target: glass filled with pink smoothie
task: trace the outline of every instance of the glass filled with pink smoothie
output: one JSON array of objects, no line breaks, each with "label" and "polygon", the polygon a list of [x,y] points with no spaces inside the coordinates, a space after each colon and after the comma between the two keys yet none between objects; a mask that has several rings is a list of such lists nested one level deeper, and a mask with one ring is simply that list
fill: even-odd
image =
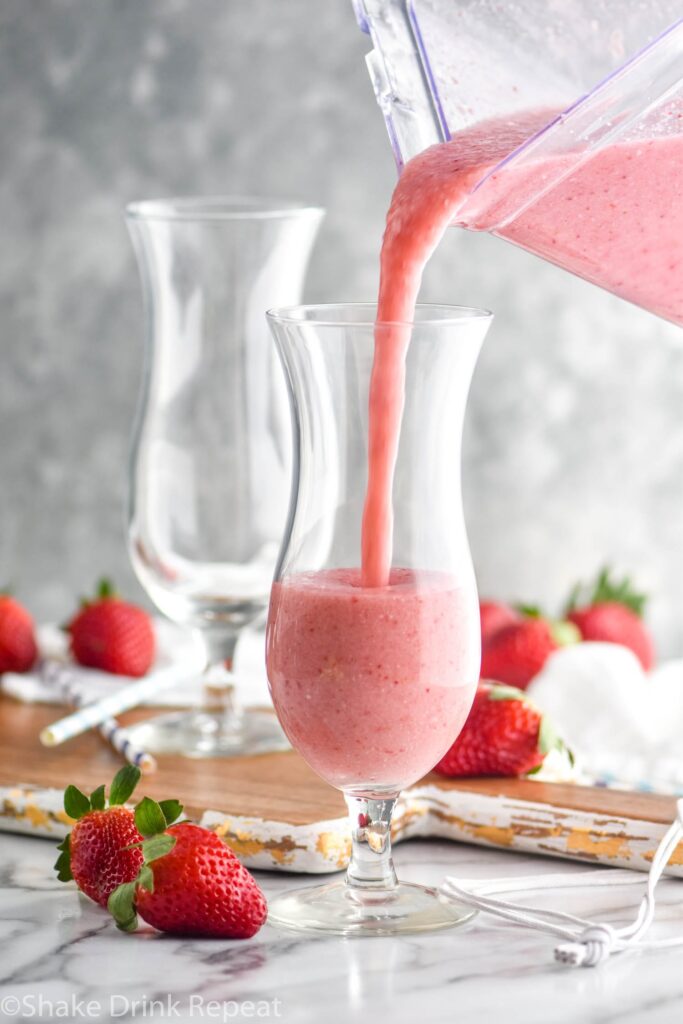
[{"label": "glass filled with pink smoothie", "polygon": [[294,479],[289,521],[272,592],[267,633],[267,671],[275,709],[289,740],[316,773],[345,794],[351,817],[352,853],[346,882],[282,896],[271,905],[271,921],[288,927],[336,933],[391,933],[449,927],[468,914],[441,901],[433,890],[396,882],[389,847],[391,809],[400,791],[425,775],[455,740],[467,717],[476,689],[480,664],[478,601],[462,511],[460,479],[460,439],[470,380],[491,315],[477,310],[440,306],[417,306],[412,321],[377,321],[377,307],[362,305],[301,307],[269,313],[289,387],[294,431]]}]

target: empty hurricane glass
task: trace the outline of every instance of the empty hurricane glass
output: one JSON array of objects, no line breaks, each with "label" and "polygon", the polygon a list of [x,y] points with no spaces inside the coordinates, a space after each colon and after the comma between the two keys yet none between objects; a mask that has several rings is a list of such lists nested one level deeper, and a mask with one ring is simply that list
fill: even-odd
[{"label": "empty hurricane glass", "polygon": [[126,218],[141,274],[146,320],[146,354],[143,387],[132,451],[128,518],[129,551],[137,577],[158,608],[171,619],[196,631],[203,639],[207,665],[203,705],[194,711],[160,716],[135,727],[137,741],[152,752],[176,752],[191,756],[231,755],[277,749],[287,745],[273,713],[243,710],[234,698],[233,655],[241,630],[264,614],[286,516],[290,482],[290,445],[286,391],[277,353],[264,322],[264,312],[274,301],[297,301],[323,210],[301,205],[237,197],[142,201],[127,207]]},{"label": "empty hurricane glass", "polygon": [[[453,926],[471,916],[470,910],[441,901],[434,890],[397,881],[390,850],[392,808],[401,790],[417,781],[437,763],[461,731],[474,697],[479,674],[480,636],[478,601],[461,503],[460,452],[462,425],[472,372],[491,317],[482,311],[442,306],[417,306],[413,324],[375,323],[375,306],[341,305],[272,310],[268,315],[286,371],[294,422],[294,486],[289,521],[272,590],[267,631],[267,671],[275,709],[290,742],[321,777],[343,792],[349,809],[352,852],[346,880],[283,895],[270,903],[270,922],[306,931],[364,935],[424,931]],[[387,581],[369,586],[361,575],[361,538],[368,474],[369,391],[377,340],[406,352],[399,366],[403,404],[396,461],[389,492],[388,529],[375,539],[388,551]]]}]

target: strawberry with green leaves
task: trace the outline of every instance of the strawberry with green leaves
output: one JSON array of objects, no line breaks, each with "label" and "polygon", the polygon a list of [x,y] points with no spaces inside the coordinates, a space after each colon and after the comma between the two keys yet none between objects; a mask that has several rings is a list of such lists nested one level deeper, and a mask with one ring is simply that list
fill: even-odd
[{"label": "strawberry with green leaves", "polygon": [[124,806],[131,796],[140,778],[140,769],[130,765],[122,768],[113,780],[107,801],[104,786],[97,787],[89,798],[74,785],[67,786],[64,796],[64,810],[75,822],[72,830],[59,847],[61,852],[55,866],[60,881],[75,880],[80,890],[105,908],[112,892],[121,884],[135,878],[143,862],[143,856],[137,844],[143,838],[136,826],[133,812]]},{"label": "strawberry with green leaves", "polygon": [[266,899],[254,879],[229,847],[213,832],[186,821],[177,821],[183,809],[177,800],[154,801],[145,796],[132,811],[124,805],[132,795],[141,775],[138,767],[126,766],[116,774],[107,801],[104,786],[100,786],[88,797],[75,786],[68,786],[64,795],[65,812],[76,821],[71,833],[60,845],[60,855],[55,867],[60,881],[75,880],[80,890],[111,912],[122,931],[136,930],[138,915],[158,930],[180,935],[232,938],[249,938],[259,930],[267,916]]},{"label": "strawberry with green leaves", "polygon": [[186,821],[168,827],[167,814],[162,805],[145,797],[135,810],[136,826],[145,838],[139,847],[143,860],[136,878],[122,884],[109,898],[108,908],[123,931],[136,930],[138,915],[158,930],[177,935],[248,939],[260,929],[267,917],[266,900],[255,880],[229,847],[213,832]]},{"label": "strawberry with green leaves", "polygon": [[610,576],[610,571],[606,566],[600,572],[589,594],[582,597],[583,588],[579,583],[573,590],[567,606],[567,619],[577,627],[584,641],[591,641],[617,643],[630,649],[637,657],[646,672],[654,666],[655,658],[653,640],[643,620],[646,596],[635,591],[628,577],[617,583]]},{"label": "strawberry with green leaves", "polygon": [[83,600],[79,611],[65,629],[70,635],[70,648],[74,658],[79,664],[115,674],[136,677],[144,675],[151,668],[155,655],[155,636],[151,618],[145,610],[121,598],[108,580],[101,580],[94,600]]},{"label": "strawberry with green leaves", "polygon": [[567,750],[549,722],[521,690],[508,686],[480,682],[471,711],[461,732],[449,750],[435,767],[437,773],[452,777],[497,776],[516,776],[535,773],[540,769],[551,750]]}]

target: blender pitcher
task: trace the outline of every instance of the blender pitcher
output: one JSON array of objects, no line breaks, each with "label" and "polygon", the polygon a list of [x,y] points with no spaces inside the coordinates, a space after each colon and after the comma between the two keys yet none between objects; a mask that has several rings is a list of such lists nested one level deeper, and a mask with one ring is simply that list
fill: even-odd
[{"label": "blender pitcher", "polygon": [[464,153],[475,152],[478,139],[510,138],[509,148],[498,149],[495,160],[475,165],[471,184],[453,220],[458,226],[496,234],[679,325],[683,325],[683,23],[679,1],[573,0],[545,4],[524,0],[502,4],[491,0],[353,0],[359,24],[371,37],[374,47],[366,61],[399,167],[433,143],[450,141]]}]

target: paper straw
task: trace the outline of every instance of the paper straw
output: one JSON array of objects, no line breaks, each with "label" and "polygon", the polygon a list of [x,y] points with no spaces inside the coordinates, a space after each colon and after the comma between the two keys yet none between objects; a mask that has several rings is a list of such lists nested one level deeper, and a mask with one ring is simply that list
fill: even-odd
[{"label": "paper straw", "polygon": [[[128,730],[112,717],[104,721],[98,728],[99,733],[130,763],[139,767],[143,774],[155,771],[157,767],[155,757],[133,744]],[[41,678],[50,685],[56,685],[64,699],[79,708],[84,705],[84,696],[74,676],[67,667],[53,660],[44,662],[41,667]]]},{"label": "paper straw", "polygon": [[119,713],[138,706],[153,694],[178,683],[178,671],[175,667],[155,672],[127,686],[122,687],[101,699],[80,707],[71,714],[58,720],[44,728],[40,734],[40,742],[46,746],[56,746],[94,727],[100,726]]},{"label": "paper straw", "polygon": [[106,720],[98,729],[101,735],[130,763],[137,766],[144,775],[156,771],[157,767],[157,761],[151,754],[135,746],[131,740],[129,731],[114,718]]}]

